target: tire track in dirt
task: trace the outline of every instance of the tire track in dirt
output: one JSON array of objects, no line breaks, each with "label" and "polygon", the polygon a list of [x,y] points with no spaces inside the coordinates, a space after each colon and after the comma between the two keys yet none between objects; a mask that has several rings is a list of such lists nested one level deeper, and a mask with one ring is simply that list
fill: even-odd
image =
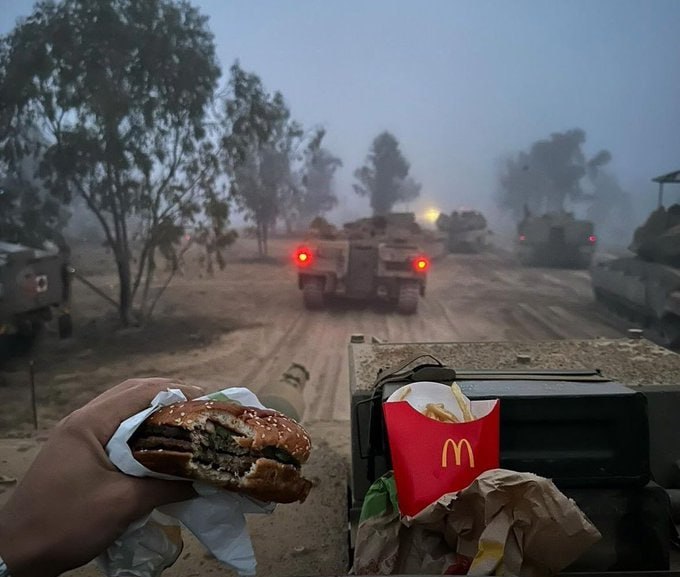
[{"label": "tire track in dirt", "polygon": [[[324,363],[324,369],[320,377],[321,384],[326,392],[322,395],[316,417],[320,420],[331,418],[336,420],[335,409],[339,404],[342,405],[345,400],[344,394],[338,398],[339,389],[345,389],[342,377],[342,369],[347,363],[347,356],[346,347],[341,346],[336,346],[331,332],[327,330],[323,345],[327,351]],[[345,402],[349,403],[349,398],[347,397]],[[346,389],[343,393],[347,393]]]},{"label": "tire track in dirt", "polygon": [[341,384],[338,382],[341,363],[347,358],[340,343],[344,338],[344,319],[338,315],[333,315],[324,311],[320,312],[308,313],[315,327],[314,331],[309,335],[310,339],[306,344],[300,344],[313,350],[313,359],[306,365],[311,376],[305,393],[307,409],[304,420],[328,420],[332,418],[335,396],[335,388]]},{"label": "tire track in dirt", "polygon": [[603,326],[602,322],[598,321],[595,314],[594,307],[585,307],[581,310],[579,315],[572,311],[566,309],[560,305],[549,305],[549,310],[561,323],[571,328],[571,334],[570,338],[573,338],[574,327],[582,327],[581,331],[585,332],[588,338],[606,337],[615,338],[621,335],[621,331],[613,327]]},{"label": "tire track in dirt", "polygon": [[[280,362],[280,353],[285,347],[289,347],[291,338],[298,335],[308,322],[303,312],[299,312],[286,327],[275,324],[268,326],[262,333],[257,347],[250,347],[253,358],[252,367],[248,370],[240,381],[240,386],[253,387],[264,384],[280,375],[286,367],[277,373],[271,372],[271,366]],[[267,377],[264,382],[260,382],[260,378],[265,370]],[[278,338],[271,339],[274,332],[279,333]]]},{"label": "tire track in dirt", "polygon": [[557,323],[551,318],[548,307],[541,306],[541,307],[522,302],[517,304],[516,308],[513,311],[515,318],[523,317],[525,326],[529,326],[533,324],[535,328],[531,337],[533,339],[538,340],[542,338],[555,339],[565,339],[570,338],[569,332],[563,328],[562,323]]}]

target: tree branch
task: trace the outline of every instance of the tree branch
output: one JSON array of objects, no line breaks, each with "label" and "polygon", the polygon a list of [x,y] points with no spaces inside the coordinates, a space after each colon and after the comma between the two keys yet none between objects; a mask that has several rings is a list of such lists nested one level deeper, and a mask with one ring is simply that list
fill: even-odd
[{"label": "tree branch", "polygon": [[181,159],[184,154],[184,147],[181,152],[178,151],[180,138],[180,131],[179,129],[175,131],[175,137],[172,149],[173,151],[172,156],[173,160],[171,163],[169,171],[167,175],[157,187],[154,205],[154,213],[158,210],[161,198],[163,193],[172,179],[175,175]]},{"label": "tree branch", "polygon": [[177,267],[174,265],[171,271],[165,282],[156,295],[147,313],[145,321],[148,322],[152,316],[154,310],[160,298],[168,287],[171,281],[174,277],[177,271]]},{"label": "tree branch", "polygon": [[108,242],[113,248],[114,238],[111,232],[110,227],[99,208],[95,203],[93,198],[86,192],[82,185],[77,179],[73,179],[74,184],[78,190],[79,194],[83,197],[86,203],[95,216],[99,221],[103,228]]}]

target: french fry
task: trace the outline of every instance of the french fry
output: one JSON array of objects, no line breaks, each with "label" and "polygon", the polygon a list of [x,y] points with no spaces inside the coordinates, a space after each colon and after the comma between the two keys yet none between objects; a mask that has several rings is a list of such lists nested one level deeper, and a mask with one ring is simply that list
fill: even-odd
[{"label": "french fry", "polygon": [[452,382],[451,389],[453,394],[461,410],[463,415],[464,421],[472,421],[476,419],[472,414],[469,407],[467,397],[463,393],[459,386],[456,382]]},{"label": "french fry", "polygon": [[428,418],[439,421],[440,419],[434,412],[429,405],[426,409],[426,416],[428,416]]},{"label": "french fry", "polygon": [[398,397],[398,401],[403,401],[411,392],[411,387],[409,386],[405,386],[401,391]]},{"label": "french fry", "polygon": [[438,420],[442,422],[449,422],[453,423],[460,422],[456,415],[445,409],[443,404],[430,403],[426,405],[426,410],[425,414],[431,418]]}]

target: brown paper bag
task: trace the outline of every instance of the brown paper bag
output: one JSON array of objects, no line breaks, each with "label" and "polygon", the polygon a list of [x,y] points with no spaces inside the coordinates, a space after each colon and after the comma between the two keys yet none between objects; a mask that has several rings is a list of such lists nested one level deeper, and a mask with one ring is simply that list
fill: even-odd
[{"label": "brown paper bag", "polygon": [[518,575],[532,577],[547,577],[556,574],[574,561],[602,536],[573,502],[562,494],[551,481],[532,474],[495,469],[484,473],[467,488],[457,493],[449,493],[413,517],[399,517],[393,478],[386,476],[374,484],[367,495],[358,530],[353,570],[357,574],[431,574]]}]

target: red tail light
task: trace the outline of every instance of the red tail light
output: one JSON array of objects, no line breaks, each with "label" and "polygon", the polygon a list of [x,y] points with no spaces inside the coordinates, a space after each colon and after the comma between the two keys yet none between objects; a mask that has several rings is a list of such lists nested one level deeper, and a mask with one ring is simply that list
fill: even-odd
[{"label": "red tail light", "polygon": [[298,249],[295,254],[295,260],[296,264],[300,267],[306,267],[311,264],[313,259],[311,250],[303,247]]},{"label": "red tail light", "polygon": [[519,237],[519,241],[522,242],[526,241],[526,235],[522,234],[520,234]]},{"label": "red tail light", "polygon": [[425,257],[416,257],[413,262],[413,267],[416,272],[425,272],[429,269],[430,265],[429,260]]},{"label": "red tail light", "polygon": [[597,242],[597,238],[596,235],[589,235],[588,240],[588,241],[590,244],[594,244]]}]

